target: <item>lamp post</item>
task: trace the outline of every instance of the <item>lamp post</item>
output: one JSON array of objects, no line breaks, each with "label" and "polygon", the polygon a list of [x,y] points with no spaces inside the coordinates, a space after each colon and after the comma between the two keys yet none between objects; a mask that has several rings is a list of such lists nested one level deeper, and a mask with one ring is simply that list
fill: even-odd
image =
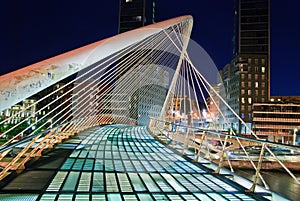
[{"label": "lamp post", "polygon": [[296,143],[296,136],[298,129],[296,128],[294,129],[293,138],[293,144],[295,147]]}]

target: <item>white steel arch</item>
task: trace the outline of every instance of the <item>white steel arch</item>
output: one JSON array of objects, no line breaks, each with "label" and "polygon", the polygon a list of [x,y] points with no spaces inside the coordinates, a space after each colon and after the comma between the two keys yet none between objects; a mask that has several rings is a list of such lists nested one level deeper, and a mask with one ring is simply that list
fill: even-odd
[{"label": "white steel arch", "polygon": [[147,26],[120,34],[91,44],[68,52],[40,62],[31,65],[7,74],[0,76],[1,85],[0,86],[0,112],[11,106],[27,98],[63,79],[89,66],[94,63],[111,55],[127,47],[174,25],[182,23],[187,23],[189,28],[188,32],[191,32],[193,21],[192,16],[187,15],[175,18]]}]

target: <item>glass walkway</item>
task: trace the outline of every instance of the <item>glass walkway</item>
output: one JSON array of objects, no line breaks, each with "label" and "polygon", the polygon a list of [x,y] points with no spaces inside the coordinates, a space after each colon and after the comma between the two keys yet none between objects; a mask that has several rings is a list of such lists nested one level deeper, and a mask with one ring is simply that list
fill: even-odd
[{"label": "glass walkway", "polygon": [[144,201],[153,200],[216,200],[220,201],[227,200],[268,200],[260,194],[246,193],[244,188],[221,175],[213,175],[201,164],[191,162],[155,140],[149,133],[146,127],[142,127],[119,125],[110,125],[90,129],[81,133],[75,138],[71,139],[60,145],[33,164],[21,174],[1,188],[0,200],[41,200],[45,201],[60,200],[108,200],[115,201],[140,200]]}]

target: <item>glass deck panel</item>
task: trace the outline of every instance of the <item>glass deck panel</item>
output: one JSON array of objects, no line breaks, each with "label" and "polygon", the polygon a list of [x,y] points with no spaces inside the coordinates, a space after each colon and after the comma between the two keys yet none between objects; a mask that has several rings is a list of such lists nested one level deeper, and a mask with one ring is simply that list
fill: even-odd
[{"label": "glass deck panel", "polygon": [[77,189],[77,191],[84,192],[89,192],[90,188],[91,176],[91,172],[82,172],[79,182]]},{"label": "glass deck panel", "polygon": [[77,172],[71,171],[67,177],[62,189],[64,191],[75,191],[75,188],[77,184],[77,182],[79,178],[80,172]]},{"label": "glass deck panel", "polygon": [[104,182],[103,173],[101,172],[94,172],[93,179],[92,188],[92,192],[104,192]]},{"label": "glass deck panel", "polygon": [[153,201],[152,197],[148,194],[138,194],[139,199],[143,201]]},{"label": "glass deck panel", "polygon": [[160,190],[156,184],[153,180],[148,174],[144,173],[140,173],[140,175],[144,182],[148,190],[148,191],[153,192],[160,192]]},{"label": "glass deck panel", "polygon": [[137,173],[128,173],[130,179],[135,191],[145,191],[146,189],[142,182]]},{"label": "glass deck panel", "polygon": [[128,178],[126,174],[127,173],[118,173],[117,176],[118,174],[118,178],[120,186],[122,192],[133,192],[133,190],[130,183]]},{"label": "glass deck panel", "polygon": [[106,191],[109,192],[119,192],[119,189],[117,183],[116,176],[115,178],[115,173],[107,173],[105,174],[106,182]]},{"label": "glass deck panel", "polygon": [[54,178],[50,184],[47,189],[47,191],[59,191],[59,190],[61,186],[64,181],[65,177],[66,177],[68,172],[63,172],[59,171]]}]

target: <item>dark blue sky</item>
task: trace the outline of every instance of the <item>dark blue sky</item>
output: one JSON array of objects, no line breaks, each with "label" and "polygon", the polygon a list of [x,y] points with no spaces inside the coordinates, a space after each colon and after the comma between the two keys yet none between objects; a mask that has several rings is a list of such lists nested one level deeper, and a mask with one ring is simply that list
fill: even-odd
[{"label": "dark blue sky", "polygon": [[[23,1],[5,0],[0,3],[0,48],[1,62],[0,75],[7,73],[48,58],[82,46],[117,34],[118,26],[119,0],[102,1],[98,0],[81,1],[57,0],[42,1],[38,0]],[[157,13],[158,21],[182,15],[191,14],[194,18],[194,25],[191,38],[204,48],[211,56],[219,69],[231,60],[232,45],[233,15],[232,0],[191,0],[179,1],[162,0],[157,3]],[[295,0],[278,1],[272,0],[271,5],[271,95],[300,95],[299,85],[300,79],[300,67],[299,63],[300,51],[300,41],[299,37],[300,29],[300,14],[298,10],[300,2]]]}]

